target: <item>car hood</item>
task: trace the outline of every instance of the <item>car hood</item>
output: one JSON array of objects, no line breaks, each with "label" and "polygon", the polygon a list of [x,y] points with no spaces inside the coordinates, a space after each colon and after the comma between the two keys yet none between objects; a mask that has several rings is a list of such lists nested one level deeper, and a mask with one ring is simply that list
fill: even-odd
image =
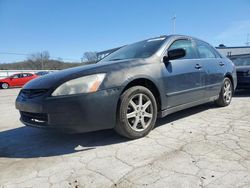
[{"label": "car hood", "polygon": [[45,75],[32,80],[22,87],[25,89],[46,89],[55,88],[67,81],[73,79],[87,75],[101,73],[106,73],[114,69],[120,68],[123,66],[130,66],[133,64],[138,64],[136,63],[141,61],[131,60],[119,60],[121,61],[107,62],[102,62],[94,64],[80,66],[63,70],[62,70]]}]

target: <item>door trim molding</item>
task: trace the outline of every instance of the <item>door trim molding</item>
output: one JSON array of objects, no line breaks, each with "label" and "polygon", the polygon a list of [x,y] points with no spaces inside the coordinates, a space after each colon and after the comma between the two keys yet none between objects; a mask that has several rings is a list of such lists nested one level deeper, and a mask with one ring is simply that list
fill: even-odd
[{"label": "door trim molding", "polygon": [[163,110],[158,113],[158,117],[164,117],[172,113],[186,109],[192,107],[206,103],[214,101],[218,99],[219,97],[219,95],[218,95],[211,97],[196,101],[184,104],[173,107]]}]

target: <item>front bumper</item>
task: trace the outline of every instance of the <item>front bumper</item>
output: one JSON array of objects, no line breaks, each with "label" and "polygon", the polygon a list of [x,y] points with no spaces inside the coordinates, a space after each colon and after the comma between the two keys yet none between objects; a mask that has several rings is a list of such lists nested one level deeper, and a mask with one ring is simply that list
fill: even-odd
[{"label": "front bumper", "polygon": [[57,97],[48,97],[40,96],[32,98],[24,98],[20,93],[16,100],[16,108],[20,111],[21,117],[20,119],[23,124],[34,127],[50,129],[55,129],[60,130],[66,132],[86,132],[104,129],[114,128],[116,121],[116,113],[117,103],[119,99],[120,93],[120,88],[115,88],[113,89],[104,90],[89,94],[81,94],[69,96]]}]

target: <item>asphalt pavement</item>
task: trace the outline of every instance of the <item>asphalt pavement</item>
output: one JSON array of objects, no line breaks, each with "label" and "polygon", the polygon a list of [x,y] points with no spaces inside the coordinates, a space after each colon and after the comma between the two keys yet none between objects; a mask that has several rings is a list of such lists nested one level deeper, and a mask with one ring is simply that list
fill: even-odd
[{"label": "asphalt pavement", "polygon": [[175,113],[157,121],[157,125],[146,138],[131,141],[119,136],[112,130],[108,130],[72,135],[46,131],[23,126],[19,120],[19,113],[14,106],[14,101],[20,89],[0,90],[0,187],[39,187],[43,188],[50,187],[123,187],[170,187],[197,188],[204,187],[208,188],[217,187],[223,188],[250,187],[250,91],[238,92],[229,107],[219,108],[210,103]]}]

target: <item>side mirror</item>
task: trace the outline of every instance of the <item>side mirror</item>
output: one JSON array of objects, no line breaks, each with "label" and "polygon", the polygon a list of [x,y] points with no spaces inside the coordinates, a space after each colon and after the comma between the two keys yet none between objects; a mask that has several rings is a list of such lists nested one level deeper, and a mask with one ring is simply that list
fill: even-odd
[{"label": "side mirror", "polygon": [[185,56],[186,55],[186,51],[184,49],[180,48],[176,49],[170,50],[166,53],[169,55],[163,57],[163,62],[166,63],[170,61],[168,60],[173,60],[181,58]]}]

